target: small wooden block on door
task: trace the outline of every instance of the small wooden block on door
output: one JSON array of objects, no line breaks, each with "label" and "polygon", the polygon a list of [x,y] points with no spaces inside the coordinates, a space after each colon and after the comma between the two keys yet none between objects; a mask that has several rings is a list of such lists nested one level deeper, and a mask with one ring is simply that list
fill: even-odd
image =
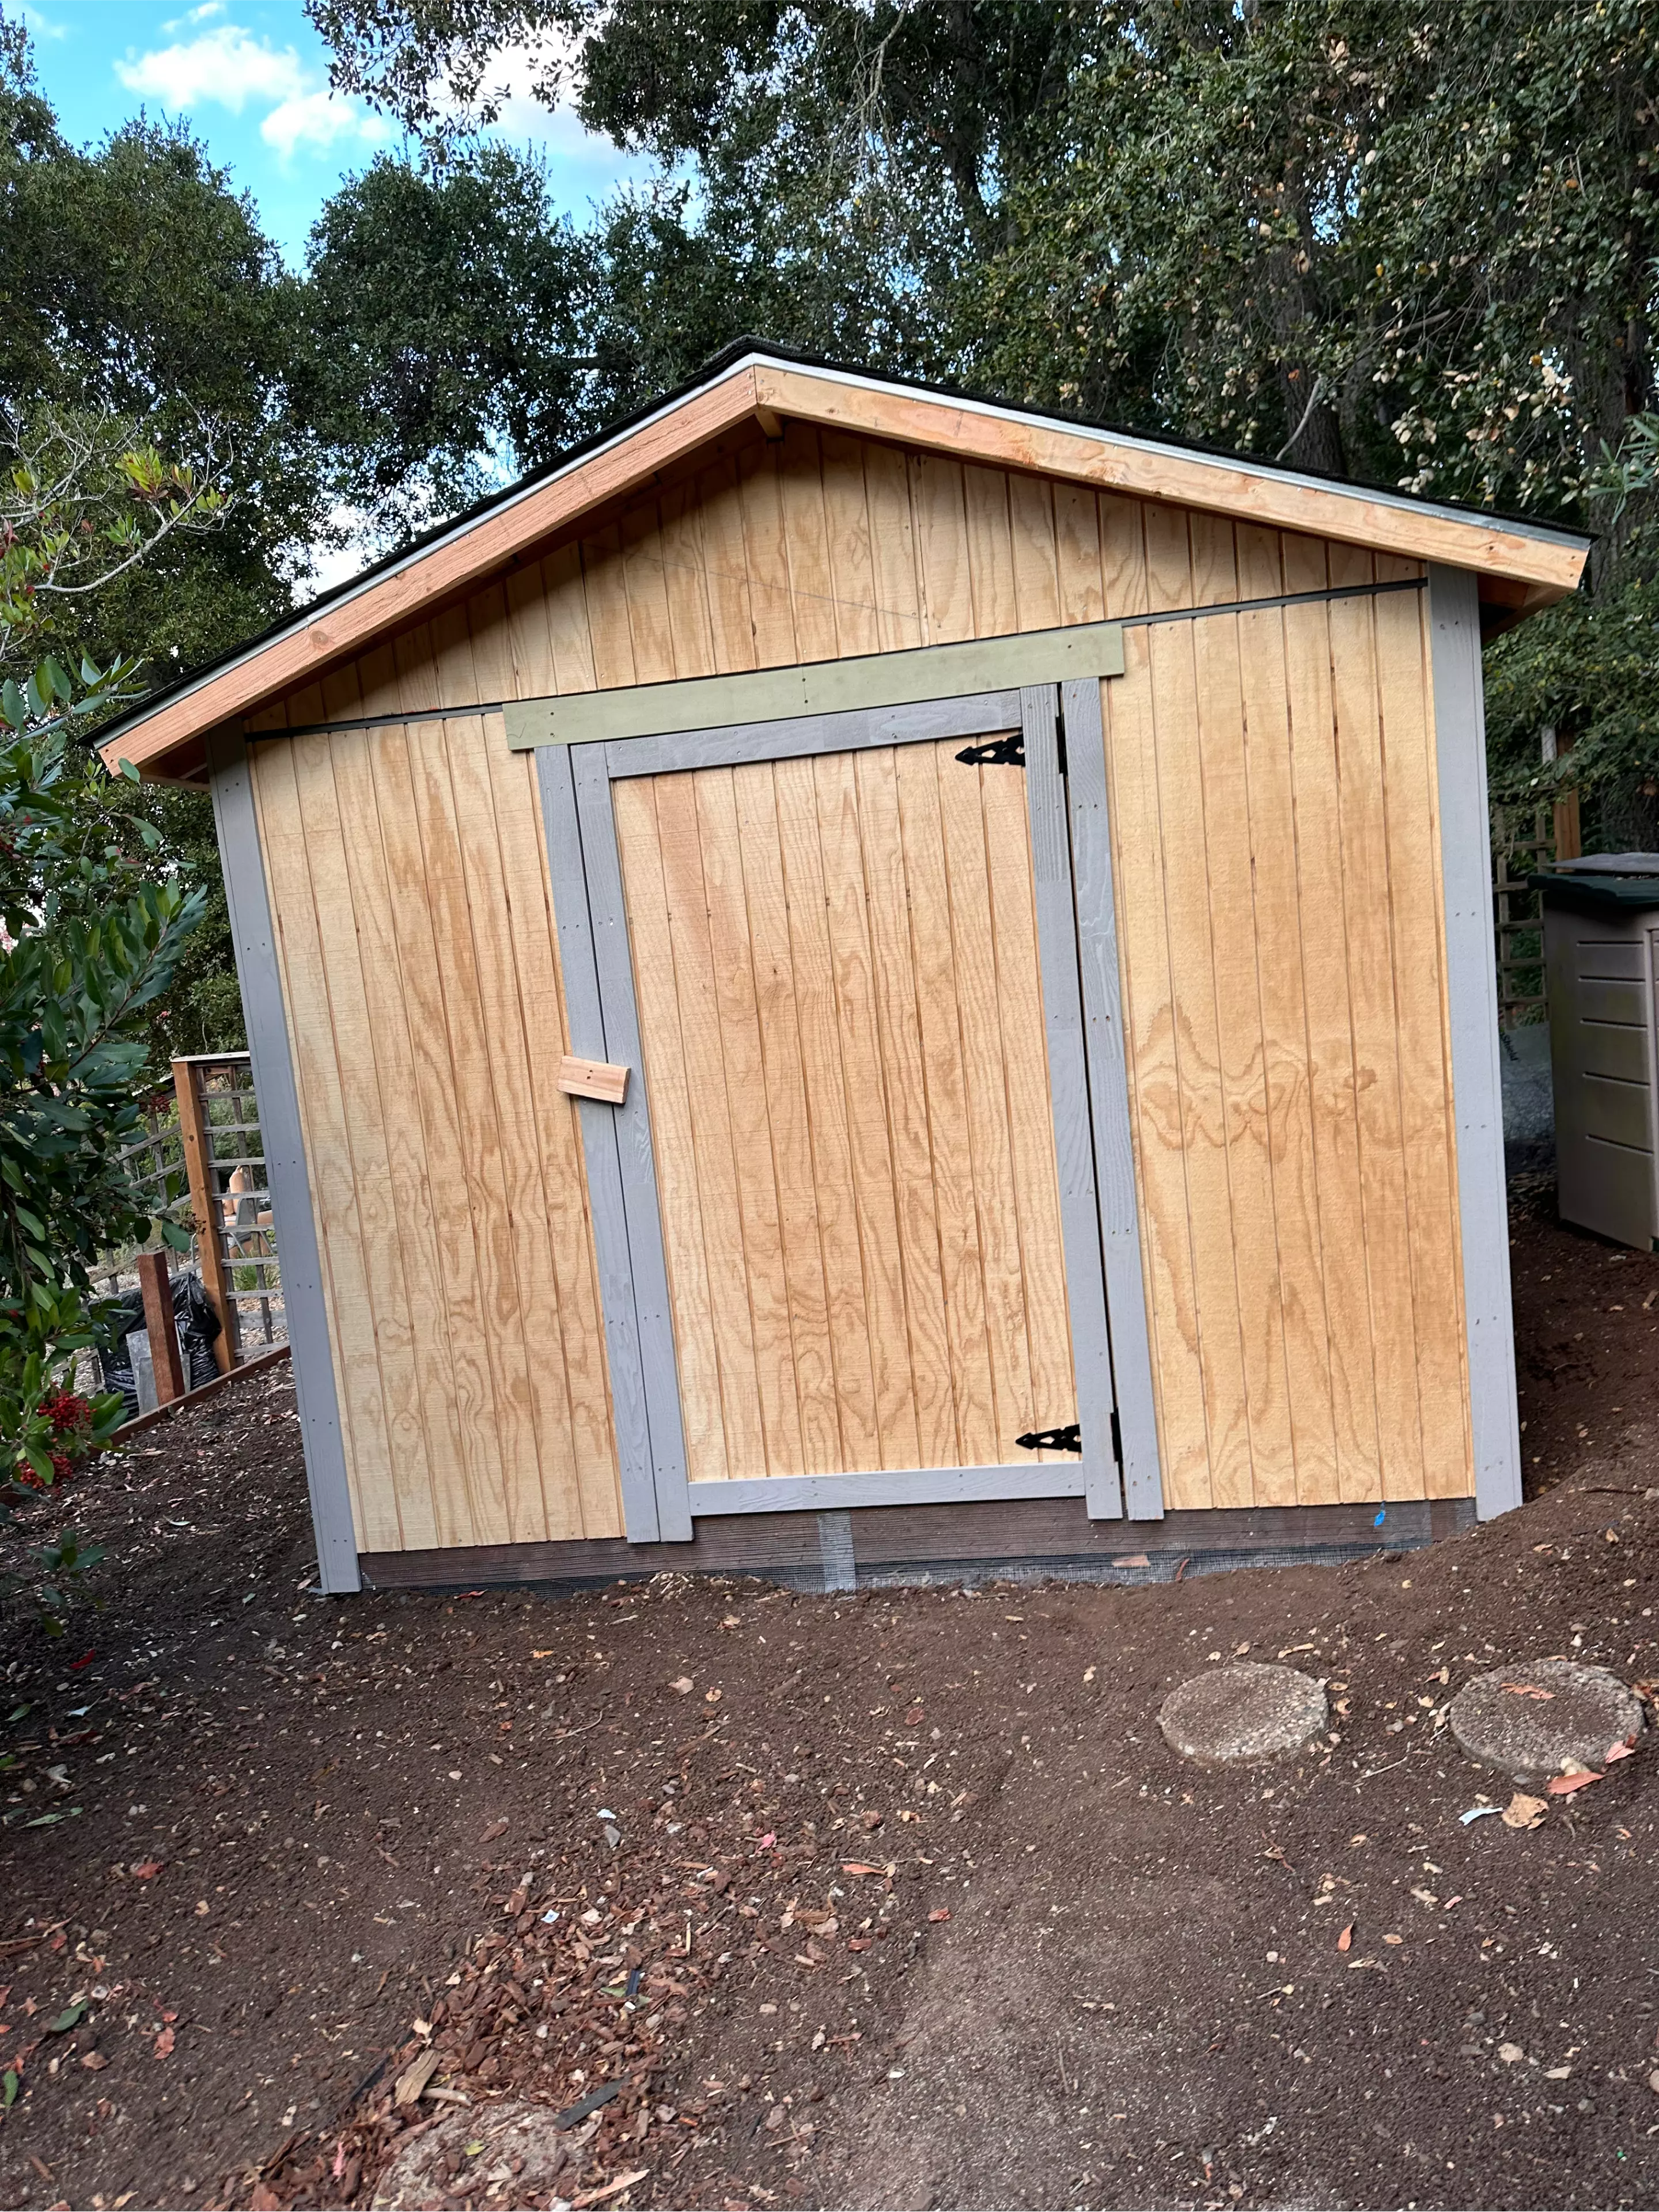
[{"label": "small wooden block on door", "polygon": [[624,1103],[630,1070],[626,1066],[605,1063],[567,1054],[560,1061],[558,1080],[561,1092],[617,1105]]}]

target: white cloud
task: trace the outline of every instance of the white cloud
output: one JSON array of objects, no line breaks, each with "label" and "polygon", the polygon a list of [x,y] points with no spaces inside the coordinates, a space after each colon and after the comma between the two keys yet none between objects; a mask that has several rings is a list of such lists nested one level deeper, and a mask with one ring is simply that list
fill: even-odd
[{"label": "white cloud", "polygon": [[67,26],[51,20],[25,2],[16,11],[25,27],[35,39],[63,40],[68,35]]},{"label": "white cloud", "polygon": [[[369,145],[383,142],[388,134],[381,120],[330,89],[322,74],[308,65],[292,46],[280,49],[228,22],[199,35],[119,61],[115,71],[125,87],[171,111],[186,110],[210,102],[239,115],[250,106],[269,108],[260,125],[261,136],[287,161],[299,147],[322,151],[345,137]],[[196,22],[217,11],[224,0],[208,0],[187,19]]]}]

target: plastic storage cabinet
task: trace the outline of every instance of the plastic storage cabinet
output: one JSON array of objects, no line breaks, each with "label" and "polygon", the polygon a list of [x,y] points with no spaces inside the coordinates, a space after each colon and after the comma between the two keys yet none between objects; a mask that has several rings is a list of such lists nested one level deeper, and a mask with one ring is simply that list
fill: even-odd
[{"label": "plastic storage cabinet", "polygon": [[1659,1073],[1656,1067],[1656,979],[1659,964],[1659,854],[1586,855],[1529,878],[1542,895],[1544,947],[1557,1146],[1560,1218],[1638,1249],[1651,1249],[1659,1236]]}]

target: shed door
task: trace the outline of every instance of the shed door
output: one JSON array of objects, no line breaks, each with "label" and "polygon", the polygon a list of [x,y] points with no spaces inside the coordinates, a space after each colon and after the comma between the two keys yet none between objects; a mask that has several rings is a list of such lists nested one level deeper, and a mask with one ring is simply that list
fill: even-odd
[{"label": "shed door", "polygon": [[[631,1069],[622,1106],[583,1108],[590,1129],[613,1117],[643,1400],[635,1461],[649,1453],[659,1534],[686,1534],[697,1514],[1086,1494],[1095,1514],[1121,1512],[1071,866],[1054,688],[575,749],[568,754],[607,1058]],[[631,1486],[630,1536],[645,1522],[643,1483]]]}]

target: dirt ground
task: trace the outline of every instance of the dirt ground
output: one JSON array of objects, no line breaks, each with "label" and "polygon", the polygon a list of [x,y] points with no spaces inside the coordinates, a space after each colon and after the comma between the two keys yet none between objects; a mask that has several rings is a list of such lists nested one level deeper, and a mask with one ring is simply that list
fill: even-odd
[{"label": "dirt ground", "polygon": [[[1514,1257],[1526,1451],[1537,1495],[1522,1511],[1425,1553],[1129,1589],[1047,1585],[802,1597],[753,1583],[661,1582],[585,1596],[314,1597],[292,1389],[282,1368],[248,1377],[136,1443],[87,1488],[79,1518],[113,1548],[104,1607],[54,1646],[11,1624],[0,2055],[19,2085],[0,2133],[4,2206],[369,2205],[412,2156],[430,2177],[404,2203],[662,2206],[1617,2206],[1659,2197],[1659,1945],[1651,1906],[1659,1799],[1645,1749],[1522,1830],[1461,1814],[1510,1794],[1455,1752],[1441,1717],[1471,1673],[1558,1651],[1659,1677],[1659,1264],[1554,1226],[1541,1188],[1518,1197]],[[1296,1767],[1231,1774],[1181,1765],[1157,1735],[1156,1709],[1177,1680],[1237,1654],[1290,1660],[1332,1680],[1334,1741]],[[521,2098],[544,2112],[583,2106],[540,2168],[500,2134]]]}]

